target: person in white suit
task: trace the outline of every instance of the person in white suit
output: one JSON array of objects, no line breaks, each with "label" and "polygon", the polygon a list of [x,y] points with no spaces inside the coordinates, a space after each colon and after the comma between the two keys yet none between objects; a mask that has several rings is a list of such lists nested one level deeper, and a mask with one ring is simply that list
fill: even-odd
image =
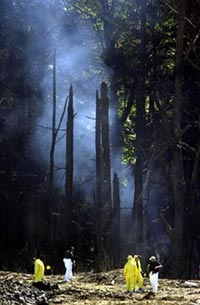
[{"label": "person in white suit", "polygon": [[149,279],[150,281],[151,287],[153,294],[156,294],[158,289],[158,276],[160,268],[162,268],[162,265],[157,261],[155,256],[151,256],[149,259],[149,263],[150,262],[148,266]]},{"label": "person in white suit", "polygon": [[72,246],[69,251],[68,249],[65,254],[65,258],[64,256],[63,261],[66,271],[65,270],[64,281],[68,282],[72,280],[73,274],[73,269],[72,271],[73,266],[74,256],[74,249]]}]

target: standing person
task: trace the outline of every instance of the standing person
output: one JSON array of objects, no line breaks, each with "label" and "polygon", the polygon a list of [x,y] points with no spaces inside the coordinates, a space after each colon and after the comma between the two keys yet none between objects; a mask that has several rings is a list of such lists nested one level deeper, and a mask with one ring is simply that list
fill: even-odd
[{"label": "standing person", "polygon": [[135,282],[136,266],[134,261],[132,255],[128,255],[126,264],[124,266],[123,273],[126,283],[126,292],[131,293],[132,293],[135,286]]},{"label": "standing person", "polygon": [[150,262],[148,266],[149,279],[150,281],[152,291],[154,294],[157,293],[158,287],[158,277],[160,268],[162,268],[162,265],[157,261],[155,256],[151,256],[149,259],[149,263]]},{"label": "standing person", "polygon": [[72,259],[71,257],[72,261],[72,274],[75,275],[73,274],[77,273],[77,266],[74,251],[75,253],[75,248],[73,247],[71,247],[71,255]]},{"label": "standing person", "polygon": [[70,249],[66,251],[65,256],[63,259],[64,265],[65,265],[66,273],[65,271],[64,281],[68,282],[72,280],[73,272],[72,268],[73,270],[74,256],[74,247],[71,247]]},{"label": "standing person", "polygon": [[136,271],[135,285],[134,289],[136,293],[137,289],[136,288],[138,288],[138,293],[139,292],[143,293],[144,292],[143,287],[143,278],[142,271],[141,260],[141,256],[139,255],[134,255],[133,260],[135,261],[136,269]]},{"label": "standing person", "polygon": [[35,258],[34,256],[33,260],[34,266],[34,282],[37,283],[42,282],[42,281],[44,277],[45,267],[43,261],[39,258]]}]

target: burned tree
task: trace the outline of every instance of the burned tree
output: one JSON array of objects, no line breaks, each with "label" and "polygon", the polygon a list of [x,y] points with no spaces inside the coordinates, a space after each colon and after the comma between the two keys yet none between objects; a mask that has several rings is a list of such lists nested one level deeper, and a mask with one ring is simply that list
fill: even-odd
[{"label": "burned tree", "polygon": [[181,263],[183,251],[183,222],[184,204],[185,184],[183,170],[182,150],[181,149],[179,143],[181,139],[182,132],[181,131],[181,119],[183,100],[182,85],[183,87],[183,45],[185,25],[186,1],[181,1],[178,7],[179,12],[178,15],[177,38],[176,41],[176,59],[175,76],[175,80],[173,112],[173,134],[174,140],[170,146],[171,154],[172,182],[172,186],[174,207],[174,219],[173,230],[171,233],[172,257],[173,257],[172,272],[174,276],[180,277],[181,267],[177,268],[177,266],[183,265],[179,263]]},{"label": "burned tree", "polygon": [[145,125],[145,83],[146,71],[145,73],[146,66],[145,62],[146,56],[146,1],[142,0],[141,3],[142,7],[141,14],[141,45],[140,47],[141,51],[141,55],[140,59],[141,67],[138,79],[138,93],[136,99],[136,140],[135,149],[136,153],[135,176],[135,195],[133,209],[134,233],[134,250],[139,253],[142,253],[144,245],[143,244],[144,240],[143,233],[143,191],[144,175],[143,171],[144,161]]},{"label": "burned tree", "polygon": [[68,246],[69,245],[71,236],[72,211],[73,195],[73,167],[74,163],[73,156],[73,149],[74,145],[73,140],[74,136],[73,132],[74,124],[74,120],[73,99],[73,89],[71,85],[69,92],[69,98],[67,119],[66,134],[66,172],[65,189],[64,218],[64,239]]},{"label": "burned tree", "polygon": [[96,104],[96,169],[96,192],[97,214],[97,247],[99,257],[98,261],[98,265],[100,270],[106,270],[112,267],[112,263],[111,255],[112,253],[112,231],[111,233],[112,214],[111,184],[110,163],[110,154],[109,131],[109,123],[108,114],[109,104],[109,100],[107,96],[107,87],[105,83],[101,83],[101,95],[99,100],[97,93]]},{"label": "burned tree", "polygon": [[[48,189],[47,208],[47,212],[48,210],[47,217],[47,226],[48,224],[47,232],[49,238],[48,239],[48,245],[50,253],[54,252],[53,251],[54,235],[53,214],[54,207],[53,194],[54,173],[54,160],[56,141],[57,134],[56,125],[56,51],[54,51],[53,58],[53,99],[52,120],[52,133],[50,151],[50,155],[49,174]],[[52,261],[52,256],[51,259]]]},{"label": "burned tree", "polygon": [[103,235],[102,220],[102,210],[101,206],[102,202],[101,195],[101,188],[102,188],[101,184],[102,168],[101,162],[102,158],[101,136],[101,99],[100,101],[98,94],[98,90],[96,93],[96,131],[95,135],[96,153],[96,212],[97,217],[96,215],[97,221],[96,220],[97,229],[96,227],[97,235],[97,249],[98,271],[103,270],[104,266],[102,258],[105,257],[105,253],[103,243],[103,238],[102,233]]},{"label": "burned tree", "polygon": [[118,268],[120,260],[120,216],[120,196],[119,183],[119,179],[117,173],[114,173],[113,182],[113,227],[112,231],[113,237],[113,266],[114,268]]}]

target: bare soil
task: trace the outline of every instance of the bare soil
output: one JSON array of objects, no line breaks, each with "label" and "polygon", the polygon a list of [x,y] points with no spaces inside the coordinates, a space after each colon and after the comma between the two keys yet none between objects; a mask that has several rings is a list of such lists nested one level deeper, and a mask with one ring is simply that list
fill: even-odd
[{"label": "bare soil", "polygon": [[65,305],[111,305],[134,304],[139,304],[143,305],[147,304],[158,305],[200,305],[200,280],[191,280],[190,282],[198,287],[183,287],[187,286],[183,281],[179,280],[159,279],[159,288],[158,293],[153,297],[150,293],[150,287],[148,278],[144,278],[144,286],[145,292],[141,293],[127,294],[125,291],[125,283],[121,269],[104,273],[96,274],[91,272],[85,273],[79,273],[75,275],[72,282],[68,283],[63,282],[63,275],[51,275],[45,277],[45,282],[50,283],[52,288],[46,292],[32,286],[33,276],[29,274],[6,272],[0,272],[0,305],[34,305],[54,305],[58,304]]}]

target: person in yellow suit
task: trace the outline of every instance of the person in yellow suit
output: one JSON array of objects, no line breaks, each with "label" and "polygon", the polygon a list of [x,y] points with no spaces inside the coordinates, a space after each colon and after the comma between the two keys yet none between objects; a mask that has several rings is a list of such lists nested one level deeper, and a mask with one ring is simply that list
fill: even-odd
[{"label": "person in yellow suit", "polygon": [[50,283],[43,281],[45,272],[45,269],[47,270],[49,271],[51,268],[49,265],[45,268],[44,262],[39,258],[35,258],[34,256],[33,260],[34,268],[34,272],[33,279],[34,277],[33,286],[39,288],[37,289],[44,290],[59,289],[59,288],[58,284],[55,284],[51,285]]},{"label": "person in yellow suit", "polygon": [[42,282],[43,278],[44,278],[45,268],[43,261],[39,258],[33,258],[34,264],[34,281],[35,283]]},{"label": "person in yellow suit", "polygon": [[135,267],[136,265],[135,274],[135,282],[134,291],[136,292],[138,288],[138,292],[144,292],[143,287],[143,278],[142,271],[141,260],[141,256],[139,255],[134,255],[133,260]]},{"label": "person in yellow suit", "polygon": [[128,255],[126,264],[125,264],[123,269],[123,273],[126,283],[126,292],[131,293],[133,292],[135,285],[136,266],[135,261],[133,259],[132,255]]}]

